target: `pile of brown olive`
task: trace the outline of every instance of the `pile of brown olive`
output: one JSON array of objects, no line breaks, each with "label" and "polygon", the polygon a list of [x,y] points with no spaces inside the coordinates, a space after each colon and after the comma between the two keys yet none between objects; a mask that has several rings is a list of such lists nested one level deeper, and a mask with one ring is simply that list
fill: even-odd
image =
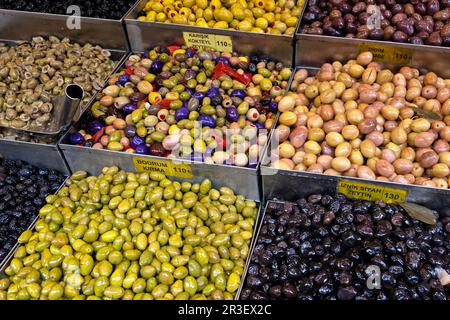
[{"label": "pile of brown olive", "polygon": [[63,96],[65,86],[72,83],[80,85],[84,90],[83,104],[90,100],[93,94],[102,88],[104,82],[114,67],[114,62],[110,59],[111,53],[101,47],[90,44],[81,45],[77,43],[72,43],[68,38],[60,39],[51,35],[47,40],[40,36],[34,38],[29,42],[18,43],[13,46],[9,46],[4,43],[0,43],[0,126],[24,130],[36,130],[41,131],[52,119],[52,112],[55,108],[53,97]]},{"label": "pile of brown olive", "polygon": [[431,71],[421,75],[418,69],[404,66],[396,73],[371,60],[374,56],[369,52],[363,52],[354,60],[350,60],[344,65],[338,62],[324,64],[315,76],[309,76],[306,69],[297,70],[291,88],[297,93],[290,93],[279,102],[279,109],[282,113],[277,128],[280,144],[277,151],[280,159],[271,165],[279,168],[394,182],[405,184],[415,184],[448,189],[450,170],[450,80],[441,78]]},{"label": "pile of brown olive", "polygon": [[290,299],[313,300],[450,300],[450,289],[440,274],[449,271],[449,252],[450,219],[446,217],[437,220],[436,224],[429,225],[411,218],[400,206],[368,201],[351,200],[341,195],[333,197],[328,195],[312,195],[305,199],[301,199],[294,203],[269,202],[264,220],[252,255],[245,282],[240,298],[244,300]]},{"label": "pile of brown olive", "polygon": [[450,2],[445,0],[406,1],[386,0],[367,1],[349,0],[310,0],[303,16],[301,31],[307,34],[315,34],[364,39],[381,40],[417,44],[423,44],[437,46],[450,46]]}]

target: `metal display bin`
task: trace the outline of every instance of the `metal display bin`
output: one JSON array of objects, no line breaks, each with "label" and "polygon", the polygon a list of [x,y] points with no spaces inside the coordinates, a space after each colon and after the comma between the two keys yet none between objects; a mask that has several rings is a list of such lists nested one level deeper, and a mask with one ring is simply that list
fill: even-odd
[{"label": "metal display bin", "polygon": [[[237,290],[236,300],[240,300],[241,293],[244,288],[248,273],[248,269],[263,225],[267,210],[268,204],[272,202],[280,203],[292,201],[307,197],[314,194],[323,194],[336,195],[336,183],[330,179],[324,179],[324,176],[318,175],[317,179],[310,176],[303,176],[299,175],[296,180],[289,180],[283,179],[283,188],[278,187],[272,190],[270,197],[265,204],[264,211],[259,215],[260,222],[253,236],[251,251],[246,264],[241,282],[240,288]],[[420,198],[417,194],[411,195],[410,201],[436,210],[441,218],[450,216],[450,212],[448,208],[448,202],[436,201],[436,197],[424,197]],[[301,184],[302,188],[295,188]],[[403,186],[409,190],[409,186]]]},{"label": "metal display bin", "polygon": [[125,23],[129,38],[132,51],[143,51],[156,44],[167,45],[181,45],[185,43],[183,33],[197,33],[205,35],[210,35],[227,36],[231,38],[234,51],[247,55],[257,54],[258,55],[267,55],[283,63],[287,66],[292,66],[294,51],[294,35],[279,35],[239,31],[234,30],[218,29],[168,23],[150,22],[138,20],[136,19],[145,6],[147,0],[140,0],[128,14],[125,18]]},{"label": "metal display bin", "polygon": [[[270,166],[273,160],[271,153],[278,145],[273,145],[275,137],[273,133],[278,125],[279,116],[278,116],[269,140],[270,144],[266,148],[265,152],[261,160],[260,169],[262,183],[263,203],[272,199],[277,199],[283,201],[291,201],[308,194],[324,192],[332,193],[336,192],[338,183],[342,179],[348,181],[362,182],[385,187],[407,190],[408,194],[408,201],[420,204],[428,204],[430,208],[437,210],[441,210],[450,216],[450,189],[445,189],[414,185],[408,185],[391,182],[387,182],[348,177],[344,176],[334,176],[301,171],[278,169]],[[289,85],[290,88],[296,72],[301,68],[306,69],[313,75],[319,69],[316,67],[304,67],[298,66],[293,73]],[[398,70],[399,66],[395,65],[383,64],[384,66],[389,67],[393,70]],[[349,59],[346,56],[342,59]]]},{"label": "metal display bin", "polygon": [[[121,21],[89,18],[81,17],[81,30],[72,30],[68,29],[66,24],[68,16],[0,9],[0,42],[4,42],[8,44],[12,44],[16,42],[29,40],[35,36],[45,36],[54,35],[60,37],[67,37],[74,41],[81,43],[89,42],[99,45],[108,50],[113,54],[110,56],[120,64],[126,55],[128,48],[127,38]],[[0,138],[0,153],[7,157],[13,157],[17,154],[23,154],[30,163],[37,165],[46,165],[50,168],[65,172],[68,171],[67,165],[57,145],[60,136],[49,136],[45,139],[51,144],[45,144]],[[83,110],[89,103],[79,108]],[[39,156],[45,154],[45,159]],[[113,31],[115,36],[111,37]]]},{"label": "metal display bin", "polygon": [[[66,134],[59,146],[72,172],[82,169],[87,171],[92,174],[99,174],[104,166],[117,166],[126,171],[136,172],[136,168],[133,161],[138,158],[148,161],[154,160],[163,165],[169,165],[174,160],[147,155],[137,155],[124,152],[109,151],[70,145],[65,142],[68,134]],[[231,188],[238,194],[243,194],[247,199],[258,201],[260,200],[260,189],[259,174],[257,169],[245,168],[221,165],[215,165],[198,162],[193,162],[186,160],[176,160],[176,163],[185,164],[192,172],[192,178],[182,178],[170,177],[180,181],[189,181],[194,183],[198,183],[207,178],[217,182],[222,182],[223,185]]]},{"label": "metal display bin", "polygon": [[[418,45],[407,43],[400,43],[388,41],[381,41],[366,39],[360,39],[307,34],[301,33],[302,20],[308,4],[306,3],[302,13],[295,37],[295,52],[294,65],[300,65],[314,67],[319,67],[325,62],[337,60],[341,62],[351,56],[355,57],[361,51],[367,51],[367,47],[373,53],[385,52],[385,57],[383,62],[386,62],[388,67],[405,62],[409,65],[418,68],[425,67],[427,71],[432,71],[437,73],[443,77],[450,77],[450,70],[448,67],[450,63],[450,48],[442,46]],[[399,54],[392,59],[388,57],[393,54]]]},{"label": "metal display bin", "polygon": [[[253,230],[253,235],[250,244],[249,249],[249,253],[245,265],[243,274],[241,277],[241,283],[234,300],[239,300],[240,293],[243,287],[244,282],[247,271],[251,261],[251,254],[256,243],[257,235],[257,231],[259,234],[260,227],[263,220],[263,216],[266,211],[260,202],[256,200],[258,209],[258,213]],[[0,263],[0,279],[7,277],[4,271],[9,265],[14,256],[15,252],[21,246],[17,243],[6,257]],[[97,175],[101,173],[102,167],[97,167],[91,166],[86,170],[84,165],[78,169],[82,168],[90,174],[94,174]],[[223,177],[222,177],[216,175],[211,177],[212,182],[214,187],[219,187],[223,186]],[[33,230],[38,220],[40,219],[38,215],[28,229],[29,230]],[[105,166],[115,165],[117,164],[105,164]],[[120,168],[127,171],[127,168],[121,167]],[[67,180],[66,180],[61,187],[63,187]],[[132,168],[131,171],[135,171]]]},{"label": "metal display bin", "polygon": [[33,36],[37,35],[46,36],[54,35],[60,37],[68,37],[82,43],[89,42],[94,42],[106,48],[110,48],[122,51],[128,51],[129,47],[126,33],[123,24],[123,18],[119,20],[105,19],[85,17],[77,17],[80,22],[79,29],[73,28],[69,19],[74,18],[73,16],[65,15],[23,11],[0,9],[0,39],[28,40]]},{"label": "metal display bin", "polygon": [[[74,132],[76,128],[80,126],[88,110],[95,101],[91,100],[83,115],[61,139],[58,144],[58,146],[62,152],[67,163],[72,172],[82,169],[94,174],[99,174],[104,166],[117,166],[127,171],[137,171],[136,166],[134,162],[138,159],[152,160],[170,165],[174,160],[176,164],[187,166],[188,170],[192,172],[192,178],[179,178],[170,176],[180,181],[188,181],[199,182],[207,178],[219,182],[226,182],[226,186],[232,188],[236,193],[244,195],[248,199],[256,201],[260,201],[262,196],[261,179],[259,169],[262,158],[261,154],[256,168],[252,168],[213,164],[182,159],[171,159],[147,155],[140,155],[123,152],[112,151],[103,149],[102,150],[72,145],[68,143],[70,134]],[[278,120],[278,114],[272,128],[267,134],[269,141],[272,137],[271,133]],[[261,153],[264,155],[269,144],[267,141]],[[115,72],[121,70],[124,60],[121,65],[116,68]],[[293,79],[292,75],[287,88],[289,88]],[[141,54],[143,51],[136,51],[135,54]]]}]

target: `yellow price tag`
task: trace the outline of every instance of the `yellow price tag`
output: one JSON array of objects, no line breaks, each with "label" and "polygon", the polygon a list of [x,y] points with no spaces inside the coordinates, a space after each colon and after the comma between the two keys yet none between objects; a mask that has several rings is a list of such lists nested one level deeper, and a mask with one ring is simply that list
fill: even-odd
[{"label": "yellow price tag", "polygon": [[408,194],[407,190],[388,187],[381,186],[369,183],[351,181],[343,179],[340,179],[337,192],[351,198],[370,201],[381,200],[386,203],[393,204],[405,203],[407,199]]},{"label": "yellow price tag", "polygon": [[199,33],[189,32],[183,32],[183,37],[187,46],[192,47],[199,49],[211,49],[222,52],[233,52],[233,46],[231,37],[229,36]]},{"label": "yellow price tag", "polygon": [[174,177],[186,179],[192,179],[193,177],[192,166],[187,164],[181,163],[174,163],[173,161],[169,160],[152,159],[140,157],[133,157],[133,163],[135,168],[137,172],[145,172],[149,173],[154,172],[158,172],[163,174],[169,177]]},{"label": "yellow price tag", "polygon": [[406,65],[411,64],[414,51],[413,49],[397,47],[387,46],[376,43],[362,43],[359,48],[359,53],[368,51],[372,53],[375,61],[396,64]]}]

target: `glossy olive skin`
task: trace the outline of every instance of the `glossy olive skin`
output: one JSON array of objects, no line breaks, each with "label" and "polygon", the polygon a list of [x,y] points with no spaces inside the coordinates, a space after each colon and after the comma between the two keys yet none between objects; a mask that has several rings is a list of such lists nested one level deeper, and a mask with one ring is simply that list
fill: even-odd
[{"label": "glossy olive skin", "polygon": [[[266,213],[249,266],[244,288],[239,298],[246,300],[275,300],[279,299],[322,300],[419,300],[427,299],[438,300],[447,300],[450,291],[442,286],[434,273],[436,267],[448,268],[450,248],[447,243],[450,218],[441,218],[436,225],[431,226],[410,218],[401,207],[380,202],[372,202],[348,199],[341,195],[333,197],[328,195],[312,195],[292,203],[269,202]],[[376,266],[381,269],[381,290],[367,288],[368,274],[367,267]]]},{"label": "glossy olive skin", "polygon": [[45,203],[45,198],[50,194],[54,194],[63,182],[63,175],[53,170],[40,169],[21,161],[4,160],[0,165],[0,261],[2,261],[16,243],[17,239],[21,233],[29,227],[37,215],[40,207]]},{"label": "glossy olive skin", "polygon": [[[302,33],[327,35],[331,36],[390,41],[422,45],[443,46],[450,46],[448,31],[450,27],[448,1],[443,0],[417,1],[386,1],[382,0],[370,1],[359,1],[355,0],[337,1],[314,0],[308,2],[301,24]],[[374,5],[378,8],[381,19],[377,20],[370,5]],[[373,21],[381,23],[372,24]]]}]

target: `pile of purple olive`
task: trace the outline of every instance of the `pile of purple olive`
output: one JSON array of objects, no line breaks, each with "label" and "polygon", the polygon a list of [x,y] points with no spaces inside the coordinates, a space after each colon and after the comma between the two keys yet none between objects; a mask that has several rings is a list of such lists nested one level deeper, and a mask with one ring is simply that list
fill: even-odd
[{"label": "pile of purple olive", "polygon": [[396,0],[368,0],[364,1],[350,0],[310,0],[302,19],[301,32],[307,34],[314,34],[364,39],[381,40],[422,45],[423,44],[435,46],[450,46],[450,0],[414,0],[410,1]]},{"label": "pile of purple olive", "polygon": [[284,203],[270,202],[253,253],[242,293],[240,297],[244,300],[276,300],[280,299],[321,300],[450,300],[450,288],[444,286],[438,276],[438,270],[450,271],[450,217],[439,218],[433,226],[413,219],[399,206],[376,202],[351,200],[341,195],[334,197],[327,195],[313,195],[305,199],[301,199],[294,203]]}]

